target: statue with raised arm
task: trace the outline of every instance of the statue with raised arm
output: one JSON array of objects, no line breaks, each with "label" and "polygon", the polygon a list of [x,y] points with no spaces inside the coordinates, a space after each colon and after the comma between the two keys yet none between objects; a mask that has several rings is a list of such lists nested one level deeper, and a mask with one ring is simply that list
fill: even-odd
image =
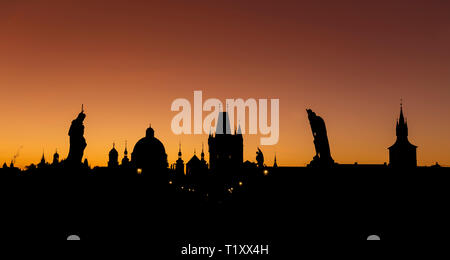
[{"label": "statue with raised arm", "polygon": [[84,127],[83,123],[86,117],[84,112],[84,108],[82,105],[82,110],[76,119],[72,121],[71,126],[69,130],[70,142],[70,147],[69,154],[67,159],[67,163],[71,166],[81,166],[83,157],[84,151],[87,145],[86,141],[84,137]]},{"label": "statue with raised arm", "polygon": [[308,117],[311,126],[312,132],[314,138],[314,142],[316,153],[313,160],[310,164],[310,166],[319,167],[330,167],[334,165],[334,161],[331,156],[331,153],[328,139],[326,126],[324,121],[322,117],[316,115],[311,109],[307,109]]}]

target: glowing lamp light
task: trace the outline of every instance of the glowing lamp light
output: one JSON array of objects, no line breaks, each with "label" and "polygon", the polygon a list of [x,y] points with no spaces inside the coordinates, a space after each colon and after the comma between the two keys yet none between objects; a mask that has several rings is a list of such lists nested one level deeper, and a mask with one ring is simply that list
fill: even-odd
[{"label": "glowing lamp light", "polygon": [[243,182],[241,180],[239,183],[239,186],[243,187],[241,186],[243,186]]},{"label": "glowing lamp light", "polygon": [[263,174],[266,176],[270,173],[269,172],[268,170],[264,170]]},{"label": "glowing lamp light", "polygon": [[137,169],[137,174],[140,175],[142,174],[142,169],[138,168],[140,169]]},{"label": "glowing lamp light", "polygon": [[172,185],[174,183],[171,181],[169,181],[169,184]]}]

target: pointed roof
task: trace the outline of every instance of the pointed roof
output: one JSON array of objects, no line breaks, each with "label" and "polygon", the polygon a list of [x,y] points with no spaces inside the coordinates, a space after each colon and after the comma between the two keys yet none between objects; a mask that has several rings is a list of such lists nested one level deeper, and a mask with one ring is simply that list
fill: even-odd
[{"label": "pointed roof", "polygon": [[390,147],[388,148],[389,150],[394,149],[398,147],[409,147],[416,148],[418,147],[414,145],[409,142],[408,137],[408,127],[407,122],[404,116],[403,109],[403,103],[401,99],[400,108],[400,115],[396,125],[396,133],[397,139],[395,143]]},{"label": "pointed roof", "polygon": [[278,167],[277,162],[276,154],[275,152],[274,163],[273,167],[275,168]]},{"label": "pointed roof", "polygon": [[219,112],[218,120],[216,130],[216,135],[219,134],[231,134],[231,131],[229,117],[227,112]]},{"label": "pointed roof", "polygon": [[191,165],[195,163],[196,164],[200,163],[201,162],[199,158],[198,158],[196,154],[194,154],[194,156],[188,161],[187,165]]},{"label": "pointed roof", "polygon": [[237,134],[240,135],[242,135],[242,132],[241,125],[239,122],[238,127]]},{"label": "pointed roof", "polygon": [[45,163],[46,162],[45,157],[44,151],[43,150],[41,161],[41,163]]},{"label": "pointed roof", "polygon": [[401,101],[400,108],[400,113],[399,120],[399,124],[405,124],[405,120],[403,112],[403,105]]}]

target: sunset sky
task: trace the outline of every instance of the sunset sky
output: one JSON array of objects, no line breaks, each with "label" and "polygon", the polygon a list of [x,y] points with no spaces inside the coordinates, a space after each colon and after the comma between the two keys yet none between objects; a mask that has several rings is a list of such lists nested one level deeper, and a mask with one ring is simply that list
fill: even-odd
[{"label": "sunset sky", "polygon": [[[16,152],[20,152],[16,165],[20,167],[39,162],[43,151],[49,161],[57,148],[63,158],[67,157],[69,146],[68,129],[84,103],[87,115],[85,136],[88,144],[85,154],[92,166],[106,166],[112,143],[116,142],[121,157],[127,139],[130,151],[151,123],[156,135],[165,145],[170,164],[176,160],[178,143],[182,142],[184,161],[192,157],[194,149],[200,152],[203,141],[207,149],[207,135],[174,135],[171,130],[171,121],[176,112],[171,111],[171,102],[177,98],[193,99],[193,90],[203,90],[204,99],[217,98],[224,102],[226,98],[280,98],[280,140],[276,146],[262,146],[267,165],[272,165],[274,152],[281,166],[303,166],[310,162],[315,153],[305,108],[311,108],[326,120],[333,159],[340,163],[381,163],[389,161],[387,148],[395,142],[395,122],[398,117],[401,97],[409,126],[410,142],[418,146],[418,165],[450,164],[450,1],[437,0],[319,1],[260,1],[239,0],[179,1],[21,0],[0,2],[0,163],[10,162]],[[260,136],[244,136],[244,160],[255,161]]]}]

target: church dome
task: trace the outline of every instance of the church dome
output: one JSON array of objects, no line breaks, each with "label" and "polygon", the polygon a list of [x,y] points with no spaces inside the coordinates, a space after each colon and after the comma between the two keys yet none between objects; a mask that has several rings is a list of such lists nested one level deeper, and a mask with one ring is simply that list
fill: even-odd
[{"label": "church dome", "polygon": [[112,157],[118,157],[118,152],[115,148],[115,147],[114,145],[112,149],[109,153],[109,156]]},{"label": "church dome", "polygon": [[154,131],[151,127],[146,130],[146,136],[138,141],[135,146],[133,150],[131,159],[134,166],[139,169],[154,170],[159,170],[164,169],[168,167],[167,156],[164,146],[158,139],[154,137]]}]

